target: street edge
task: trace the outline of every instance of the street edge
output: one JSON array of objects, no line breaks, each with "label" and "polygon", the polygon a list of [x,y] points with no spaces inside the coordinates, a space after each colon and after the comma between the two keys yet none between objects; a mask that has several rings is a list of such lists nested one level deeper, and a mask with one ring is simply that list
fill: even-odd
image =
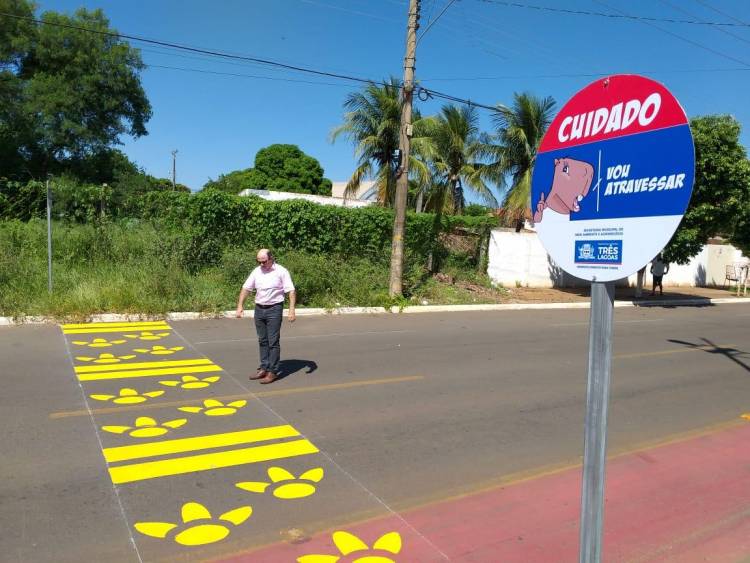
[{"label": "street edge", "polygon": [[[503,304],[451,305],[434,305],[398,307],[394,306],[389,309],[381,307],[342,307],[333,309],[317,308],[300,308],[295,311],[297,316],[351,315],[406,313],[404,314],[451,312],[507,311],[528,310],[575,309],[590,309],[590,301],[566,303],[525,303]],[[154,320],[165,320],[170,321],[227,318],[235,318],[235,311],[228,311],[203,313],[199,312],[174,312],[163,314],[117,314],[111,313],[91,315],[85,318],[86,322],[120,322]],[[730,297],[713,299],[705,298],[675,299],[639,301],[614,301],[615,308],[642,307],[701,306],[750,303],[750,299]],[[53,317],[35,316],[25,316],[20,318],[8,317],[0,317],[0,326],[7,326],[29,324],[56,324],[62,321]],[[252,318],[253,310],[245,310],[245,318]]]}]

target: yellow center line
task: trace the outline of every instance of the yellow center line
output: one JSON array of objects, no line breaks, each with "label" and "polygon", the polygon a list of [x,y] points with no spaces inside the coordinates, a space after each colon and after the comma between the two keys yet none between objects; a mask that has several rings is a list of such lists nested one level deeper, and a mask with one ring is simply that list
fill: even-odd
[{"label": "yellow center line", "polygon": [[[281,396],[302,393],[318,392],[384,384],[422,380],[426,376],[420,375],[368,380],[345,383],[322,385],[318,386],[249,393],[211,397],[222,402],[245,398],[259,398]],[[94,415],[146,410],[170,407],[179,407],[191,404],[203,404],[204,397],[200,399],[185,399],[178,401],[145,404],[122,407],[113,407],[94,409],[90,411]],[[88,416],[89,410],[78,410],[51,413],[48,418],[56,419],[79,416]]]},{"label": "yellow center line", "polygon": [[667,355],[679,353],[695,351],[720,350],[723,348],[728,348],[734,346],[733,344],[721,344],[717,345],[704,345],[684,348],[647,352],[643,352],[617,355],[613,356],[613,359],[625,359],[645,357]]}]

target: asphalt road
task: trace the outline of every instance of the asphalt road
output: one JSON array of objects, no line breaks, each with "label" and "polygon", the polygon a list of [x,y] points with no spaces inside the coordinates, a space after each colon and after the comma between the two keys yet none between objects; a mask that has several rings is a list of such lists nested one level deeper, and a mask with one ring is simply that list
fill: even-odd
[{"label": "asphalt road", "polygon": [[[283,379],[267,387],[246,380],[257,364],[257,347],[251,319],[171,322],[167,325],[88,327],[29,326],[0,328],[1,385],[0,552],[6,561],[114,561],[201,560],[243,555],[278,542],[300,542],[317,533],[380,517],[399,517],[401,538],[424,543],[424,551],[439,561],[445,554],[402,514],[415,507],[492,487],[514,477],[532,478],[553,468],[581,462],[589,314],[586,310],[535,311],[323,317],[301,317],[282,331]],[[634,451],[649,443],[735,421],[750,408],[750,309],[749,305],[616,309],[608,452]],[[159,340],[142,340],[145,330],[161,336]]]}]

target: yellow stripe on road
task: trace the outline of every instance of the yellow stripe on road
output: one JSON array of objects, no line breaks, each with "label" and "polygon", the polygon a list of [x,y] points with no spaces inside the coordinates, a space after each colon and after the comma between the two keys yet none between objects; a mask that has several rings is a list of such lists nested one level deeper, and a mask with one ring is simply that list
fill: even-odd
[{"label": "yellow stripe on road", "polygon": [[165,320],[161,320],[157,321],[143,321],[121,322],[93,322],[87,323],[65,324],[60,325],[64,330],[69,329],[87,328],[106,327],[129,327],[136,328],[156,326],[168,326]]},{"label": "yellow stripe on road", "polygon": [[204,373],[222,371],[221,367],[214,365],[179,368],[181,367],[145,370],[136,370],[100,373],[88,374],[82,374],[78,376],[80,382],[131,378],[169,375],[188,374]]},{"label": "yellow stripe on road", "polygon": [[121,484],[163,477],[236,466],[317,453],[320,452],[312,443],[305,439],[295,441],[240,449],[223,452],[212,453],[113,467],[108,468],[113,484]]},{"label": "yellow stripe on road", "polygon": [[77,374],[84,373],[116,371],[135,369],[167,367],[195,365],[213,365],[212,361],[206,358],[201,359],[179,360],[170,360],[147,362],[125,363],[120,364],[96,365],[76,366],[74,369]]},{"label": "yellow stripe on road", "polygon": [[108,333],[117,332],[121,333],[126,332],[151,331],[158,330],[172,330],[170,326],[164,323],[158,325],[138,327],[126,326],[118,327],[106,326],[102,326],[98,328],[92,328],[91,325],[84,325],[89,328],[62,329],[64,334],[76,334],[99,333]]},{"label": "yellow stripe on road", "polygon": [[621,359],[626,359],[646,357],[668,355],[686,352],[697,351],[714,351],[721,352],[721,350],[731,348],[734,344],[721,344],[719,345],[704,345],[665,350],[615,355],[613,357],[614,360]]},{"label": "yellow stripe on road", "polygon": [[103,449],[103,453],[107,462],[111,463],[164,455],[189,452],[200,450],[245,444],[275,439],[294,437],[299,436],[299,432],[289,425],[278,426],[211,435],[117,447]]}]

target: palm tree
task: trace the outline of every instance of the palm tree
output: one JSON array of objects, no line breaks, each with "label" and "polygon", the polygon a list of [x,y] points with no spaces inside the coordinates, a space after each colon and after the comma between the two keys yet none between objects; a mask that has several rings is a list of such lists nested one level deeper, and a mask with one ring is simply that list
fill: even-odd
[{"label": "palm tree", "polygon": [[416,156],[431,172],[431,188],[427,193],[427,207],[439,212],[446,210],[461,214],[465,205],[465,189],[472,191],[489,205],[497,205],[496,198],[483,179],[485,165],[480,162],[478,158],[483,151],[490,150],[479,142],[478,118],[475,109],[471,107],[458,108],[452,105],[445,105],[439,115],[423,119],[415,128],[416,136],[412,144]]},{"label": "palm tree", "polygon": [[492,179],[502,187],[506,187],[508,175],[512,180],[503,203],[504,216],[515,222],[522,222],[531,204],[531,179],[538,149],[542,139],[553,118],[555,102],[552,97],[538,98],[529,93],[515,93],[513,107],[498,105],[493,120],[496,130],[495,135],[483,139],[488,150],[483,151],[483,155],[491,160],[486,169],[486,177]]},{"label": "palm tree", "polygon": [[[344,197],[354,196],[364,178],[374,177],[378,192],[378,201],[383,205],[392,206],[394,202],[396,181],[395,177],[397,164],[393,157],[399,146],[399,136],[401,112],[400,83],[397,78],[391,77],[388,83],[367,85],[362,91],[349,94],[343,104],[348,111],[344,117],[344,123],[333,130],[330,137],[333,143],[340,135],[345,135],[355,146],[355,153],[358,158],[358,165],[349,180],[345,189]],[[411,157],[409,161],[410,175],[420,184],[424,183],[427,176],[427,170],[421,162]],[[413,125],[417,125],[420,119],[419,111],[413,113]]]},{"label": "palm tree", "polygon": [[[459,108],[452,105],[445,105],[438,115],[421,120],[415,130],[418,134],[412,144],[416,156],[431,173],[431,180],[427,198],[427,208],[433,210],[435,214],[433,242],[437,244],[442,227],[442,216],[444,212],[462,213],[465,204],[464,190],[468,189],[476,193],[487,203],[497,205],[494,195],[482,178],[485,166],[477,158],[483,149],[479,139],[478,119],[474,108],[468,107]],[[430,269],[436,271],[439,266],[436,260],[430,259]]]}]

